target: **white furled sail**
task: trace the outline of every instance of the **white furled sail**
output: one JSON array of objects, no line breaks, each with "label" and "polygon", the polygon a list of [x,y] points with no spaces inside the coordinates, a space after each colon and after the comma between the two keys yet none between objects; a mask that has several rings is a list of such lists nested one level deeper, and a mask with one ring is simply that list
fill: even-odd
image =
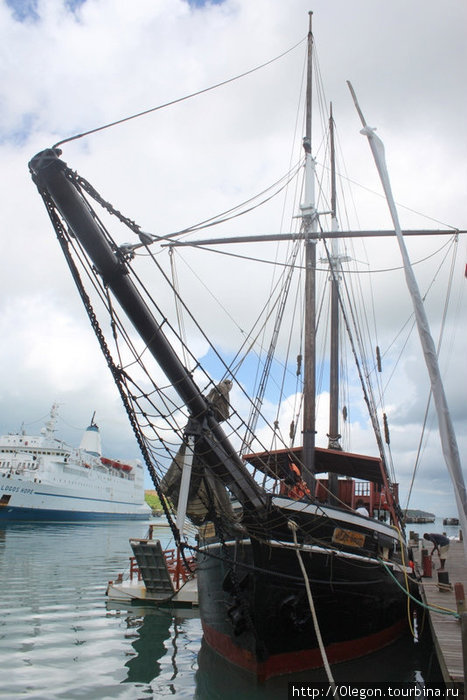
[{"label": "white furled sail", "polygon": [[[358,112],[364,127],[361,131],[363,135],[367,136],[384,190],[400,249],[403,262],[406,281],[412,300],[419,336],[430,379],[433,396],[437,413],[442,450],[453,485],[459,516],[459,521],[463,534],[467,533],[467,494],[462,470],[457,442],[446,398],[439,368],[437,353],[430,329],[423,302],[411,264],[400,225],[397,210],[393,196],[385,159],[384,145],[380,138],[375,134],[375,130],[367,125],[358,104],[352,85],[348,83]],[[467,541],[464,535],[464,549],[467,557]]]}]

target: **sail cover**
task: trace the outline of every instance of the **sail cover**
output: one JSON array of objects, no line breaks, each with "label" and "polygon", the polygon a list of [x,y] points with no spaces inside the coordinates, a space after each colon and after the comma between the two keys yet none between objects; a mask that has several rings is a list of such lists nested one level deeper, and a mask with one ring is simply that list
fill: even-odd
[{"label": "sail cover", "polygon": [[[234,512],[228,492],[222,482],[206,469],[202,456],[198,454],[195,447],[187,501],[186,516],[198,527],[208,519],[216,519],[222,516],[232,523],[237,521],[238,517]],[[183,443],[174,457],[168,470],[161,482],[161,492],[173,502],[174,507],[178,509],[182,480],[183,469],[187,448],[187,444]],[[233,384],[230,380],[225,379],[212,388],[206,397],[207,402],[217,421],[221,422],[227,420],[230,414],[229,393]]]},{"label": "sail cover", "polygon": [[[208,519],[225,518],[234,524],[238,519],[233,510],[229,496],[223,484],[206,470],[203,462],[195,452],[189,491],[186,514],[193,524],[200,526]],[[183,468],[186,450],[186,445],[182,444],[163,479],[160,486],[162,492],[173,504],[176,509],[179,500]]]}]

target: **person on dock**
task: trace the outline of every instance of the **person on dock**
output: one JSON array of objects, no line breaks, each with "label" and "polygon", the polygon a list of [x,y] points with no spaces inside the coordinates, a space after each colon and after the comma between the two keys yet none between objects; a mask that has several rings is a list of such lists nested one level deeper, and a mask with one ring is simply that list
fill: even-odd
[{"label": "person on dock", "polygon": [[446,559],[449,548],[450,541],[445,535],[434,533],[427,533],[423,535],[423,539],[427,540],[433,544],[433,548],[431,553],[431,557],[436,550],[439,556],[440,564],[440,569],[444,569]]}]

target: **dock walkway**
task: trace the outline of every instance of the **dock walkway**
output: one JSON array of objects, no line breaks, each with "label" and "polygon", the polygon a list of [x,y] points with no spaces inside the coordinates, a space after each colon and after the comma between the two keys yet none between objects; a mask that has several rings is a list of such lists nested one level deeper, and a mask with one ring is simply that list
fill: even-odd
[{"label": "dock walkway", "polygon": [[[460,620],[451,615],[441,614],[429,611],[429,619],[434,643],[443,678],[446,683],[464,683],[464,676],[463,655]],[[445,568],[449,576],[449,582],[452,586],[452,590],[441,590],[438,584],[438,576],[439,560],[436,553],[432,558],[433,568],[431,577],[423,577],[421,587],[422,599],[428,606],[445,608],[457,612],[457,607],[454,590],[454,584],[460,582],[464,585],[464,589],[467,593],[467,566],[463,542],[457,541],[451,541]],[[422,540],[418,546],[413,548],[416,561],[420,572],[423,573],[421,558]]]}]

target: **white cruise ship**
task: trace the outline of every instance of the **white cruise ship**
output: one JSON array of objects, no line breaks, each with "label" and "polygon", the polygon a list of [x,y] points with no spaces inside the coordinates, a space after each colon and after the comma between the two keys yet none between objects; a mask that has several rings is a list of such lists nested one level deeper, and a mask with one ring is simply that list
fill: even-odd
[{"label": "white cruise ship", "polygon": [[79,448],[73,448],[54,436],[58,406],[54,404],[50,412],[50,416],[39,436],[25,434],[25,431],[0,437],[0,521],[78,521],[89,520],[146,519],[152,514],[144,499],[144,477],[142,464],[138,460],[126,463],[102,457],[99,429],[93,419],[83,435]]}]

